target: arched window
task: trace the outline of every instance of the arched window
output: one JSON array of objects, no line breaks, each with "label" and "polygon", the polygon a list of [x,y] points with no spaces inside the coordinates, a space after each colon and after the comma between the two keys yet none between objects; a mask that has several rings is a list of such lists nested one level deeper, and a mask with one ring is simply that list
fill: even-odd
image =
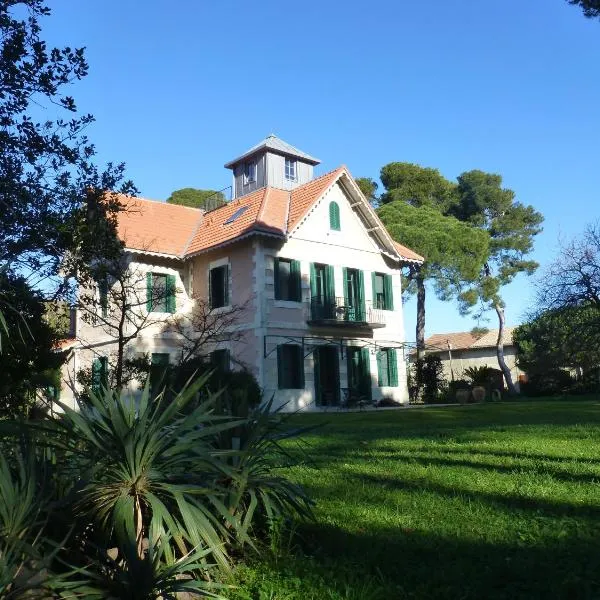
[{"label": "arched window", "polygon": [[329,209],[330,227],[331,230],[340,231],[341,227],[340,226],[340,215],[339,206],[336,201],[332,201],[329,205]]}]

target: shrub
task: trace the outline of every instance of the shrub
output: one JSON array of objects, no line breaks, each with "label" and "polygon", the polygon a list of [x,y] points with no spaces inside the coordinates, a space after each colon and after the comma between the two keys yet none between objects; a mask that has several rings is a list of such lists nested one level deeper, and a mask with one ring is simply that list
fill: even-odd
[{"label": "shrub", "polygon": [[[89,391],[88,402],[81,402],[77,412],[63,405],[64,415],[24,426],[3,421],[0,442],[5,443],[0,456],[0,581],[10,581],[14,572],[13,565],[28,561],[46,598],[65,590],[72,597],[92,598],[111,597],[140,598],[173,597],[174,592],[183,591],[214,597],[213,569],[229,569],[231,548],[254,547],[265,527],[294,515],[311,517],[311,502],[301,489],[273,470],[292,457],[280,448],[280,441],[297,433],[288,431],[282,418],[270,412],[270,403],[250,409],[248,418],[233,417],[217,410],[221,393],[204,392],[209,377],[208,373],[170,398],[161,393],[152,398],[148,384],[139,399],[105,389],[99,395]],[[7,456],[16,461],[13,448],[19,444],[39,448],[42,469],[57,475],[43,486],[35,486],[36,479],[28,474],[6,475]],[[12,555],[1,544],[8,539],[6,521],[30,523],[31,534],[19,540],[18,550],[23,553],[10,563]],[[54,516],[41,519],[50,531],[38,531],[36,513],[47,506],[59,507]],[[41,491],[54,494],[53,502],[42,503]],[[4,507],[22,507],[21,513]]]},{"label": "shrub", "polygon": [[443,374],[443,367],[440,357],[434,354],[429,354],[422,360],[418,360],[415,365],[415,378],[417,385],[423,390],[423,398],[425,402],[431,403],[440,401],[440,397],[445,381]]},{"label": "shrub", "polygon": [[572,378],[569,372],[561,369],[552,369],[545,372],[529,374],[527,382],[521,383],[521,390],[525,395],[534,397],[537,396],[558,395],[568,393],[573,382]]}]

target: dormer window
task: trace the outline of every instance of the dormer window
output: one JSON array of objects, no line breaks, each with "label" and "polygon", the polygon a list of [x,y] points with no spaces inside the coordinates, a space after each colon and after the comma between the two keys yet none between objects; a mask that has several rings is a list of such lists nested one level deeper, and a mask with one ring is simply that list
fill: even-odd
[{"label": "dormer window", "polygon": [[256,162],[251,161],[244,163],[244,184],[248,184],[256,181]]},{"label": "dormer window", "polygon": [[285,179],[291,181],[296,181],[297,177],[297,160],[290,158],[285,158]]}]

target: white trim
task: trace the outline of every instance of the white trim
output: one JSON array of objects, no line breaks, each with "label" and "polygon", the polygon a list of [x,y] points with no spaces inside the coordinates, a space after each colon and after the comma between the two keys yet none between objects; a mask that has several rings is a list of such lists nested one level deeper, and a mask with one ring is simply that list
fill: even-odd
[{"label": "white trim", "polygon": [[297,309],[302,308],[304,303],[301,301],[278,300],[277,300],[274,300],[274,307],[280,308],[284,308]]},{"label": "white trim", "polygon": [[133,248],[125,247],[123,251],[128,252],[135,254],[139,254],[157,257],[171,259],[183,262],[185,257],[180,255],[167,253],[163,253],[145,250],[142,250]]},{"label": "white trim", "polygon": [[230,261],[229,257],[224,257],[210,262],[208,266],[208,270],[210,271],[211,269],[220,267],[225,265],[229,265]]}]

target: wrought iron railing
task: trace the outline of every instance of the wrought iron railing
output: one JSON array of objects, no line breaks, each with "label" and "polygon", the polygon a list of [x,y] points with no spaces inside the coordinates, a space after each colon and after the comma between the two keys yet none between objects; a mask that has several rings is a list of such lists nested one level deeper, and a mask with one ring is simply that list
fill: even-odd
[{"label": "wrought iron railing", "polygon": [[221,207],[228,203],[231,199],[232,195],[232,185],[215,192],[204,200],[203,208],[205,212],[209,212]]},{"label": "wrought iron railing", "polygon": [[342,297],[328,298],[323,298],[318,296],[311,299],[311,320],[317,322],[322,321],[339,324],[364,324],[385,325],[385,318],[384,311],[373,307],[372,302],[366,302],[361,305],[354,305],[346,299]]}]

